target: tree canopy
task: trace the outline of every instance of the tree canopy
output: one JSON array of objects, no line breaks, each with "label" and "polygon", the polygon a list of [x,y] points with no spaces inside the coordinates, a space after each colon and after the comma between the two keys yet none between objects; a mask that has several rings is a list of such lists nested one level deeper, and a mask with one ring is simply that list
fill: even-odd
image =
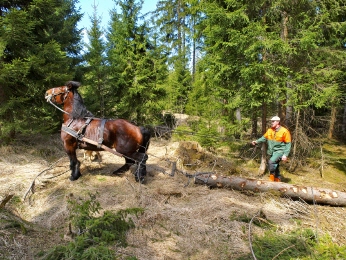
[{"label": "tree canopy", "polygon": [[346,56],[346,7],[343,0],[299,1],[278,0],[274,1],[190,0],[159,1],[156,10],[146,15],[142,11],[142,1],[130,0],[115,1],[107,28],[101,28],[101,18],[95,5],[88,34],[88,42],[82,43],[81,30],[76,26],[82,15],[77,0],[36,0],[32,1],[2,1],[0,12],[0,61],[0,135],[3,140],[14,137],[16,132],[54,132],[59,125],[59,112],[44,103],[43,94],[45,89],[63,84],[68,80],[82,81],[81,91],[90,110],[100,117],[121,117],[142,124],[152,125],[163,123],[161,112],[184,113],[200,116],[202,126],[206,121],[225,129],[227,135],[238,134],[245,129],[251,128],[251,134],[259,135],[258,124],[264,132],[268,116],[279,115],[292,131],[309,128],[308,135],[315,133],[322,123],[317,121],[318,116],[328,117],[328,125],[323,125],[325,136],[343,137],[346,130],[345,68]]}]

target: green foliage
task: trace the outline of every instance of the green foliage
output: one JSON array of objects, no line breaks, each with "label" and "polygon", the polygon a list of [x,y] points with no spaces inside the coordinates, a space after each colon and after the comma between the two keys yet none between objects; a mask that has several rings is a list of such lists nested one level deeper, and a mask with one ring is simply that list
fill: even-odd
[{"label": "green foliage", "polygon": [[2,106],[0,113],[0,139],[13,139],[18,132],[23,133],[29,132],[31,133],[52,131],[56,129],[57,114],[48,109],[43,96],[46,89],[59,85],[74,77],[74,69],[79,60],[78,53],[81,49],[80,41],[81,37],[77,28],[77,24],[81,17],[75,7],[77,0],[70,1],[56,0],[39,0],[35,1],[10,1],[1,8],[0,17],[0,102]]},{"label": "green foliage", "polygon": [[180,125],[182,126],[178,126],[173,133],[172,138],[177,141],[196,141],[196,137],[190,127],[186,125]]},{"label": "green foliage", "polygon": [[49,260],[74,259],[91,259],[95,260],[99,259],[112,260],[117,259],[117,258],[114,252],[105,246],[99,245],[93,245],[93,242],[80,237],[77,237],[74,242],[71,242],[66,246],[61,245],[57,246],[51,250],[45,255],[40,259]]},{"label": "green foliage", "polygon": [[87,50],[84,56],[86,63],[85,68],[84,81],[83,79],[84,85],[83,91],[85,98],[84,100],[90,110],[96,116],[105,117],[105,97],[107,93],[108,72],[108,67],[106,64],[106,44],[103,38],[104,31],[100,28],[101,20],[101,16],[99,19],[97,16],[97,8],[98,7],[94,6],[94,13],[91,22],[92,26],[88,32],[89,44],[86,44]]},{"label": "green foliage", "polygon": [[89,199],[82,201],[74,199],[70,199],[68,200],[70,211],[70,219],[74,228],[78,229],[78,234],[73,241],[66,245],[60,245],[55,247],[41,258],[46,260],[61,259],[117,259],[114,251],[106,247],[114,242],[116,242],[118,246],[127,246],[126,237],[126,232],[130,229],[135,227],[132,219],[127,216],[129,215],[133,215],[137,216],[145,211],[141,208],[133,208],[121,210],[116,213],[109,211],[105,211],[102,216],[95,216],[101,210],[100,203],[96,199],[97,192],[96,194],[89,194]]},{"label": "green foliage", "polygon": [[130,0],[123,1],[116,1],[117,6],[111,14],[111,19],[110,28],[107,37],[108,42],[107,47],[107,60],[109,67],[109,79],[107,97],[104,102],[108,106],[107,110],[112,117],[120,117],[128,119],[141,124],[152,122],[157,114],[161,112],[163,108],[161,101],[166,92],[164,88],[163,84],[167,75],[166,55],[162,52],[160,45],[155,38],[150,38],[150,29],[147,22],[142,22],[140,13],[143,3]]},{"label": "green foliage", "polygon": [[299,257],[309,255],[311,254],[311,250],[310,245],[314,244],[316,240],[314,235],[311,230],[304,230],[301,232],[293,232],[290,234],[278,234],[271,231],[265,232],[264,237],[255,237],[253,243],[253,249],[257,258],[260,259],[271,259],[281,252],[280,259],[290,259]]},{"label": "green foliage", "polygon": [[90,199],[84,201],[80,201],[72,199],[68,200],[70,215],[70,219],[73,226],[79,230],[79,234],[84,233],[87,229],[87,222],[90,220],[94,219],[95,214],[98,213],[101,209],[100,203],[96,200],[97,193],[93,194],[89,193],[89,195]]},{"label": "green foliage", "polygon": [[204,147],[208,149],[215,148],[216,148],[218,143],[220,140],[220,134],[217,130],[217,124],[213,123],[214,122],[209,122],[209,124],[200,124],[199,129],[196,135],[197,135],[197,140],[203,148]]},{"label": "green foliage", "polygon": [[[324,260],[337,259],[346,259],[346,245],[339,246],[333,242],[331,237],[328,235],[326,235],[318,239],[320,240],[316,243],[314,247],[314,251],[313,256],[314,254],[314,259]],[[302,260],[309,260],[306,258],[302,258]]]},{"label": "green foliage", "polygon": [[[339,246],[331,241],[331,237],[327,235],[317,238],[314,232],[310,229],[300,229],[292,231],[289,233],[280,233],[275,229],[271,228],[266,230],[264,234],[260,236],[253,236],[252,242],[253,250],[258,260],[265,259],[274,259],[274,258],[286,260],[301,259],[301,260],[316,259],[322,260],[337,259],[345,259],[346,255],[346,246]],[[237,259],[239,260],[252,258],[248,255]],[[246,218],[245,222],[250,219]]]}]

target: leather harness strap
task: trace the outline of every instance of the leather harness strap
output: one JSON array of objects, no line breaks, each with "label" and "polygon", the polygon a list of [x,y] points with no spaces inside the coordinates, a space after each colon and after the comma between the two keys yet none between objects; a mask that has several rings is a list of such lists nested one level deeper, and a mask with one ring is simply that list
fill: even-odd
[{"label": "leather harness strap", "polygon": [[84,136],[85,130],[86,128],[90,123],[93,119],[94,118],[91,117],[87,118],[87,119],[85,123],[78,131],[79,136]]},{"label": "leather harness strap", "polygon": [[105,124],[107,120],[108,119],[102,119],[101,124],[100,122],[99,135],[98,143],[97,147],[100,148],[102,144],[103,140],[103,136]]},{"label": "leather harness strap", "polygon": [[67,126],[63,124],[62,123],[62,127],[61,130],[76,138],[77,139],[81,138],[80,137],[78,134],[78,132],[77,132],[71,128],[70,128]]},{"label": "leather harness strap", "polygon": [[73,130],[75,129],[70,128],[70,124],[71,125],[73,120],[69,121],[67,125],[63,124],[61,130],[74,137],[80,142],[84,142],[97,146],[97,148],[100,148],[104,150],[112,153],[118,156],[123,157],[123,155],[119,153],[115,150],[110,148],[109,147],[102,144],[103,140],[103,135],[105,124],[107,120],[108,119],[102,119],[101,122],[99,130],[99,138],[98,142],[95,141],[84,137],[85,130],[86,128],[90,123],[93,119],[94,118],[87,118],[87,119],[84,125],[77,131]]}]

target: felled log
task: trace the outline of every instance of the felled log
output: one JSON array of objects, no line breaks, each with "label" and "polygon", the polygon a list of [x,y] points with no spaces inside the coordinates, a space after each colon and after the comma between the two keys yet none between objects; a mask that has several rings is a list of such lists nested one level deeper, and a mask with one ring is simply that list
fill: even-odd
[{"label": "felled log", "polygon": [[342,192],[340,191],[327,189],[310,187],[302,185],[294,185],[281,182],[273,182],[256,179],[238,177],[236,176],[218,176],[214,174],[202,173],[204,174],[197,174],[194,178],[195,184],[199,184],[206,185],[212,188],[226,188],[243,191],[244,190],[248,190],[256,192],[266,192],[272,190],[279,191],[283,196],[287,196],[293,199],[301,199],[309,203],[323,204],[337,206],[346,206],[346,192]]}]

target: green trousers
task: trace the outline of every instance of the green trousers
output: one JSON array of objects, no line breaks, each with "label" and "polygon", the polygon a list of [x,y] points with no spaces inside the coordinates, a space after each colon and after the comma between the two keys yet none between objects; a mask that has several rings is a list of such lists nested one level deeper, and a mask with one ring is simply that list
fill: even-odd
[{"label": "green trousers", "polygon": [[279,162],[280,162],[283,155],[283,153],[282,152],[278,153],[279,152],[274,152],[271,156],[268,162],[268,168],[271,175],[272,173],[275,177],[276,178],[280,178]]}]

